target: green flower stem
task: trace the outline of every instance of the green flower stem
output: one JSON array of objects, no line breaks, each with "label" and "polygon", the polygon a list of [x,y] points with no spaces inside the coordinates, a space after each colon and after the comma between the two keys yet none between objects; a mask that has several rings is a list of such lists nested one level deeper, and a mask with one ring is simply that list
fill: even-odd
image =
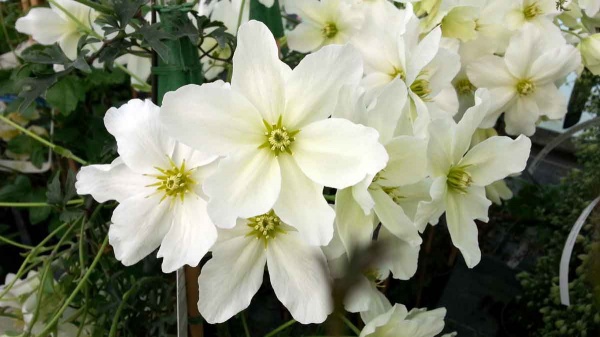
[{"label": "green flower stem", "polygon": [[246,1],[247,0],[242,0],[240,6],[238,17],[237,19],[236,34],[237,36],[237,30],[238,32],[240,25],[241,27],[242,16],[243,18],[244,9]]},{"label": "green flower stem", "polygon": [[341,314],[339,314],[338,317],[343,321],[345,325],[349,328],[358,336],[359,336],[361,332],[348,318]]},{"label": "green flower stem", "polygon": [[85,274],[80,280],[74,290],[61,307],[56,313],[48,324],[43,331],[38,334],[37,337],[45,337],[49,335],[52,331],[54,327],[58,322],[64,312],[68,307],[75,297],[83,287],[83,286],[87,281],[93,271],[100,260],[108,243],[108,234],[107,234],[92,263]]},{"label": "green flower stem", "polygon": [[38,250],[42,247],[53,237],[58,233],[64,229],[69,223],[64,223],[58,227],[52,232],[43,240],[37,246],[32,249],[26,257],[24,261],[17,272],[16,275],[10,283],[6,285],[0,294],[0,298],[1,300],[5,294],[14,286],[15,282],[21,278],[27,271],[32,268],[27,268],[27,265],[31,259],[33,259],[37,254]]},{"label": "green flower stem", "polygon": [[272,337],[296,323],[296,320],[292,319],[293,320],[288,321],[264,336],[265,337]]},{"label": "green flower stem", "polygon": [[[43,207],[51,207],[52,205],[46,203],[36,202],[0,202],[0,207],[9,207],[22,208]],[[76,200],[71,200],[66,203],[68,205],[79,205],[84,203],[84,199],[74,199]]]},{"label": "green flower stem", "polygon": [[0,236],[0,241],[13,246],[24,249],[30,250],[35,248],[35,247],[19,243],[2,236]]},{"label": "green flower stem", "polygon": [[247,322],[246,318],[245,311],[242,311],[241,316],[242,324],[244,329],[245,335],[247,337],[251,337],[251,336]]},{"label": "green flower stem", "polygon": [[88,0],[75,0],[75,1],[92,8],[102,13],[109,14],[113,13],[113,11],[110,7],[102,5],[102,4]]},{"label": "green flower stem", "polygon": [[324,197],[327,201],[335,202],[335,195],[329,195],[325,194]]},{"label": "green flower stem", "polygon": [[39,136],[7,118],[6,116],[0,115],[0,119],[11,126],[30,137],[43,144],[51,149],[56,153],[64,157],[72,159],[79,163],[83,165],[87,165],[87,162],[80,158],[76,156],[69,150],[52,143],[49,141]]}]

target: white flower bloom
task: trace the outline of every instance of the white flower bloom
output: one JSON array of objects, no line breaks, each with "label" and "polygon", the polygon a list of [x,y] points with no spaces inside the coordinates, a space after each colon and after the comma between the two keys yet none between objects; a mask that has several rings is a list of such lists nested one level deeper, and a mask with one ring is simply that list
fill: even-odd
[{"label": "white flower bloom", "polygon": [[523,27],[527,23],[531,23],[537,25],[542,30],[553,31],[558,29],[553,22],[554,17],[561,13],[556,6],[556,0],[510,0],[512,5],[507,17],[507,24],[510,30],[517,30]]},{"label": "white flower bloom", "polygon": [[541,37],[541,33],[534,25],[526,25],[520,32],[511,38],[510,43],[503,58],[493,55],[483,57],[468,66],[467,73],[470,80],[477,88],[488,88],[492,96],[493,105],[491,114],[483,121],[481,128],[489,128],[494,126],[499,116],[505,111],[506,133],[514,135],[521,134],[530,135],[534,134],[536,123],[541,116],[546,116],[551,119],[563,118],[567,111],[567,104],[566,99],[559,91],[556,84],[566,77],[569,73],[576,70],[581,65],[581,57],[577,49],[571,45],[563,44],[556,46]]},{"label": "white flower bloom", "polygon": [[168,137],[159,121],[159,108],[151,102],[134,99],[118,109],[112,107],[106,114],[104,120],[106,128],[117,140],[119,157],[110,164],[85,166],[77,175],[76,189],[79,194],[90,194],[99,202],[114,200],[120,202],[113,214],[109,231],[109,240],[114,249],[116,258],[126,265],[135,264],[160,246],[157,256],[163,258],[162,268],[164,272],[172,272],[186,264],[196,266],[216,240],[217,232],[206,211],[206,203],[201,189],[203,180],[214,168],[215,156],[202,154]]},{"label": "white flower bloom", "polygon": [[338,118],[329,118],[336,103],[339,90],[345,83],[357,83],[362,73],[360,55],[349,46],[328,46],[306,57],[293,71],[278,59],[278,51],[273,36],[264,24],[252,20],[240,28],[237,47],[234,57],[234,69],[231,88],[218,88],[208,85],[188,85],[165,95],[161,117],[171,135],[194,148],[224,156],[215,174],[205,180],[204,191],[209,195],[208,211],[216,225],[225,228],[234,228],[237,218],[248,218],[274,210],[285,223],[297,228],[310,244],[325,245],[332,239],[334,213],[322,196],[323,185],[340,189],[354,185],[370,174],[374,175],[386,165],[387,157],[376,130]]},{"label": "white flower bloom", "polygon": [[18,19],[15,26],[18,31],[24,34],[30,35],[39,43],[45,45],[51,45],[57,42],[67,57],[73,60],[77,57],[77,46],[80,38],[85,34],[84,29],[93,29],[93,23],[98,15],[95,10],[76,1],[72,0],[53,0],[50,4],[50,8],[40,7],[32,8],[26,16]]},{"label": "white flower bloom", "polygon": [[[502,200],[507,200],[512,198],[513,194],[512,192],[504,180],[499,180],[485,187],[486,196],[489,200],[498,205],[502,205]],[[473,135],[471,141],[471,148],[484,141],[488,139],[499,135],[494,128],[490,128],[488,129],[477,129]]]},{"label": "white flower bloom", "polygon": [[581,40],[581,42],[578,46],[582,56],[583,61],[585,65],[592,73],[596,75],[600,75],[600,34],[594,34]]},{"label": "white flower bloom", "polygon": [[584,10],[587,16],[592,17],[596,16],[600,11],[600,1],[594,0],[579,0],[579,7]]},{"label": "white flower bloom", "polygon": [[[130,80],[133,88],[138,89],[148,86],[146,80],[150,77],[151,73],[152,62],[151,58],[147,57],[138,56],[133,54],[126,54],[121,56],[115,60],[118,63],[125,64],[128,70],[138,78],[132,76]],[[136,46],[132,46],[132,50],[142,51],[144,50]]]},{"label": "white flower bloom", "polygon": [[[352,103],[352,97],[342,97],[333,117],[340,116],[376,129],[380,135],[380,141],[385,147],[389,157],[388,165],[375,175],[370,175],[358,184],[338,191],[336,195],[336,224],[340,238],[349,256],[358,248],[370,245],[376,223],[381,222],[383,226],[379,235],[382,241],[394,243],[389,245],[392,249],[389,267],[395,278],[404,279],[410,278],[416,270],[419,247],[422,241],[412,220],[406,213],[402,206],[407,199],[402,188],[425,180],[427,167],[426,148],[427,142],[412,135],[411,123],[403,114],[407,88],[401,80],[397,79],[384,88],[372,103],[364,104],[360,98],[357,103]],[[348,96],[357,96],[355,93]]]},{"label": "white flower bloom", "polygon": [[210,323],[221,323],[248,307],[252,298],[261,286],[266,265],[269,273],[271,284],[277,297],[290,312],[293,318],[303,324],[322,323],[332,311],[331,291],[329,273],[326,260],[321,248],[306,244],[301,236],[291,227],[286,224],[271,210],[265,214],[247,219],[238,220],[237,226],[232,229],[219,231],[219,242],[212,248],[213,256],[203,267],[199,279],[199,295],[198,308],[204,319]]},{"label": "white flower bloom", "polygon": [[358,6],[354,5],[348,0],[295,0],[286,2],[286,12],[298,15],[302,21],[295,29],[287,33],[287,39],[290,49],[305,53],[315,51],[326,45],[333,44],[342,44],[347,43],[350,39],[362,26],[364,19],[363,12],[359,10]]},{"label": "white flower bloom", "polygon": [[514,140],[508,137],[492,137],[469,149],[472,136],[489,110],[490,100],[489,93],[484,89],[479,89],[476,94],[476,105],[469,109],[457,125],[451,118],[434,120],[430,126],[430,138],[427,151],[430,167],[430,175],[433,180],[430,192],[432,200],[420,203],[415,221],[422,231],[427,223],[436,224],[441,215],[446,211],[446,220],[453,243],[462,253],[468,266],[472,268],[479,263],[481,256],[478,244],[477,227],[474,220],[488,221],[487,211],[491,203],[485,196],[485,187],[512,174],[520,172],[525,168],[531,145],[529,138],[522,136]]},{"label": "white flower bloom", "polygon": [[0,292],[4,292],[7,286],[14,281],[13,285],[0,300],[0,308],[9,308],[20,309],[24,300],[32,294],[40,285],[39,274],[35,271],[30,271],[24,279],[19,279],[15,280],[16,275],[12,273],[8,273],[5,278],[5,284],[0,286]]},{"label": "white flower bloom", "polygon": [[434,337],[441,333],[444,327],[444,320],[446,313],[446,308],[439,308],[431,311],[416,308],[408,311],[404,305],[400,304],[395,304],[392,308],[368,321],[361,332],[360,337]]}]

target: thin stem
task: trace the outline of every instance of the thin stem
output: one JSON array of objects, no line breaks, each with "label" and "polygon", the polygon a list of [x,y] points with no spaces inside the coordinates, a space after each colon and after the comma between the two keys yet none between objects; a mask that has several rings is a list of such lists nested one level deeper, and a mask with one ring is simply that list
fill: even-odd
[{"label": "thin stem", "polygon": [[92,263],[85,274],[78,283],[75,289],[61,307],[41,333],[38,334],[38,337],[44,337],[51,333],[52,329],[58,322],[60,318],[65,311],[86,282],[100,260],[108,243],[108,234],[107,234]]},{"label": "thin stem", "polygon": [[88,34],[93,36],[98,39],[103,40],[103,36],[102,36],[91,28],[83,23],[70,12],[63,7],[54,0],[48,0],[48,2],[55,6],[55,7],[59,9],[72,21],[77,24],[78,27],[83,31]]},{"label": "thin stem", "polygon": [[30,250],[35,248],[35,247],[19,243],[9,239],[3,236],[0,236],[0,241],[1,241],[7,244],[20,248]]},{"label": "thin stem", "polygon": [[338,314],[339,318],[345,323],[347,327],[351,329],[357,336],[359,336],[361,332],[350,320],[343,315],[342,314]]},{"label": "thin stem", "polygon": [[129,297],[136,291],[137,291],[137,287],[135,286],[128,291],[123,295],[122,300],[117,309],[113,318],[109,334],[109,337],[113,337],[116,336],[117,332],[117,327],[119,322],[119,318],[123,309],[124,309],[126,303]]},{"label": "thin stem", "polygon": [[246,1],[247,0],[242,0],[241,2],[239,11],[237,20],[236,33],[237,36],[237,30],[238,32],[240,25],[241,27],[242,16],[243,18],[244,9]]},{"label": "thin stem", "polygon": [[572,35],[575,36],[581,40],[583,40],[583,37],[577,33],[573,31],[569,30],[566,30],[562,29],[562,32],[564,32]]},{"label": "thin stem", "polygon": [[247,322],[246,318],[245,311],[242,311],[241,316],[242,324],[244,329],[245,335],[247,337],[251,337],[251,336]]},{"label": "thin stem", "polygon": [[274,336],[278,333],[286,329],[296,323],[296,320],[293,319],[283,324],[266,335],[263,337],[270,337]]},{"label": "thin stem", "polygon": [[144,91],[149,91],[152,89],[150,85],[147,84],[146,80],[143,79],[137,75],[130,71],[124,66],[118,63],[115,63],[116,67],[118,68],[136,80],[140,83],[140,89]]},{"label": "thin stem", "polygon": [[[0,202],[0,207],[9,207],[22,208],[43,207],[51,207],[52,205],[46,203],[36,202]],[[84,199],[74,199],[76,200],[71,200],[66,203],[66,205],[79,205],[84,203]]]},{"label": "thin stem", "polygon": [[72,159],[83,165],[87,165],[86,161],[76,156],[70,151],[55,144],[39,136],[7,118],[7,117],[0,114],[0,119],[11,126],[30,137],[48,147],[58,154],[67,158]]}]

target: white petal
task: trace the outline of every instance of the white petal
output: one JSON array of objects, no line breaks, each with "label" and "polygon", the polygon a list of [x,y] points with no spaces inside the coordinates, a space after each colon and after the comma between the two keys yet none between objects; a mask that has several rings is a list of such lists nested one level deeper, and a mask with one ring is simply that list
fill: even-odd
[{"label": "white petal", "polygon": [[120,157],[119,157],[110,164],[104,165],[92,165],[82,167],[77,176],[77,180],[75,184],[78,194],[83,195],[88,194],[92,195],[95,200],[102,203],[112,199],[121,202],[130,197],[146,191],[148,195],[152,193],[152,189],[145,187],[156,182],[152,177],[147,176],[132,171],[124,164]]},{"label": "white petal", "polygon": [[468,267],[472,268],[478,264],[481,258],[481,252],[478,245],[478,231],[474,219],[478,219],[487,222],[487,211],[491,203],[485,196],[485,191],[483,187],[471,186],[466,194],[448,193],[446,197],[446,218],[448,227],[453,243],[461,252]]},{"label": "white petal", "polygon": [[315,25],[309,22],[298,24],[292,31],[290,31],[286,34],[289,47],[293,50],[303,53],[311,52],[317,50],[325,42],[325,38],[321,30]]},{"label": "white petal", "polygon": [[506,106],[510,106],[513,101],[517,96],[516,88],[513,84],[513,86],[508,86],[496,87],[489,90],[491,98],[491,104],[490,111],[481,123],[480,128],[490,128],[494,127],[499,117],[504,111]]},{"label": "white petal", "polygon": [[77,49],[79,41],[82,36],[79,32],[76,31],[74,32],[63,35],[59,41],[59,45],[65,54],[69,59],[73,60],[77,58]]},{"label": "white petal", "polygon": [[340,189],[351,186],[361,181],[368,174],[374,175],[384,167],[388,159],[385,149],[378,141],[379,134],[374,129],[355,124],[343,119],[332,118],[313,123],[303,128],[297,136],[292,148],[294,158],[304,173],[312,180],[322,185]]},{"label": "white petal", "polygon": [[273,6],[274,2],[274,0],[259,0],[259,4],[260,3],[266,7],[269,8]]},{"label": "white petal", "polygon": [[60,17],[56,12],[49,8],[38,7],[30,9],[26,16],[18,19],[15,24],[16,30],[23,34],[30,35],[39,43],[45,45],[51,45],[60,40],[61,36],[69,31],[69,24]]},{"label": "white petal", "polygon": [[251,20],[240,27],[237,37],[237,47],[233,59],[234,69],[231,82],[233,90],[241,94],[252,103],[263,117],[271,124],[275,124],[279,116],[283,113],[285,96],[284,80],[278,55],[278,50],[276,42],[270,31],[262,22]]},{"label": "white petal", "polygon": [[242,235],[233,237],[223,243],[219,238],[219,243],[212,249],[213,257],[203,266],[199,279],[199,295],[198,308],[204,319],[211,324],[224,322],[249,306],[252,298],[261,286],[266,262],[266,256],[263,241]]},{"label": "white petal", "polygon": [[420,245],[422,241],[417,229],[411,219],[407,217],[402,208],[397,204],[380,188],[370,190],[375,201],[375,205],[374,209],[383,226],[398,238],[407,242],[414,246]]},{"label": "white petal", "polygon": [[[150,58],[133,55],[130,55],[129,59],[127,63],[127,69],[141,79],[145,81],[148,79],[151,73],[152,62]],[[147,82],[141,82],[135,78],[131,76],[131,81],[132,85],[145,85]]]},{"label": "white petal", "polygon": [[351,188],[340,190],[337,191],[335,203],[336,216],[335,223],[337,228],[336,232],[340,239],[349,257],[351,258],[355,250],[367,247],[372,241],[374,227],[373,220],[373,213],[370,215],[365,215],[359,204],[353,199]]},{"label": "white petal", "polygon": [[515,140],[508,137],[502,137],[498,136],[489,138],[473,147],[465,156],[460,165],[467,165],[465,170],[470,174],[474,184],[481,186],[487,186],[510,175],[521,172],[525,169],[531,147],[531,141],[528,137],[521,135]]},{"label": "white petal", "polygon": [[[361,80],[361,84],[367,91],[372,92],[378,93],[381,89],[383,87],[392,81],[394,79],[387,73],[377,72],[373,72],[368,74]],[[374,95],[369,95],[372,96]]]},{"label": "white petal", "polygon": [[209,197],[208,212],[215,225],[222,228],[232,228],[236,223],[237,218],[248,218],[268,212],[274,205],[280,193],[281,187],[281,174],[278,161],[269,150],[264,149],[260,150],[252,149],[240,151],[220,161],[217,171],[204,181],[204,191]]},{"label": "white petal", "polygon": [[386,263],[393,275],[394,279],[406,280],[410,279],[417,272],[420,245],[414,246],[403,240],[399,239],[385,228],[382,228],[377,239],[381,241],[386,249]]},{"label": "white petal", "polygon": [[495,55],[489,55],[480,58],[468,65],[467,72],[469,80],[478,88],[492,88],[502,86],[511,86],[517,81],[509,71],[503,58]]},{"label": "white petal", "polygon": [[291,129],[300,129],[312,122],[324,119],[332,115],[340,89],[345,85],[358,83],[362,75],[362,61],[359,53],[352,46],[329,45],[312,54],[306,56],[294,70],[286,82],[286,103],[283,123]]},{"label": "white petal", "polygon": [[161,196],[157,194],[150,197],[141,194],[122,201],[114,211],[111,219],[112,223],[109,228],[109,241],[114,250],[116,259],[120,261],[127,266],[133,265],[148,255],[158,247],[171,226],[173,219],[172,214],[169,209],[170,202],[167,200],[160,202]]},{"label": "white petal", "polygon": [[569,73],[574,71],[581,65],[581,55],[575,46],[565,45],[561,47],[548,50],[533,62],[531,66],[531,80],[540,84],[547,84],[566,77]]},{"label": "white petal", "polygon": [[386,312],[375,317],[367,322],[360,334],[360,337],[364,337],[371,336],[375,337],[380,335],[377,333],[378,328],[383,327],[384,331],[389,326],[390,330],[394,328],[395,324],[401,323],[406,317],[408,312],[405,306],[401,304],[396,304]]},{"label": "white petal", "polygon": [[169,158],[172,154],[176,142],[167,135],[159,120],[159,108],[149,100],[134,99],[118,108],[112,108],[108,110],[104,118],[104,122],[107,129],[117,140],[118,152],[126,165],[134,171],[146,174],[157,174],[155,167],[170,168]]},{"label": "white petal", "polygon": [[359,276],[357,281],[348,291],[344,300],[344,307],[346,311],[354,313],[367,311],[370,309],[372,301],[377,301],[380,293],[375,284],[363,276]]},{"label": "white petal", "polygon": [[390,302],[387,298],[386,295],[379,291],[372,294],[377,296],[371,297],[371,301],[369,306],[369,310],[360,313],[361,319],[365,322],[370,322],[374,319],[380,315],[384,314],[393,308]]},{"label": "white petal", "polygon": [[394,187],[411,184],[415,183],[425,178],[427,174],[427,141],[416,137],[404,136],[398,136],[385,145],[389,156],[389,161],[386,167],[380,174],[381,179],[378,183],[383,186]]},{"label": "white petal", "polygon": [[352,195],[355,201],[359,204],[363,211],[365,215],[371,214],[371,211],[375,203],[373,199],[368,190],[368,189],[371,184],[373,180],[374,176],[368,174],[367,177],[356,185],[352,186]]},{"label": "white petal", "polygon": [[445,200],[445,195],[447,192],[446,176],[442,176],[435,179],[431,185],[430,192],[431,200],[427,201],[423,201],[419,203],[415,217],[415,225],[422,234],[428,222],[434,225],[438,223],[440,217],[446,209]]},{"label": "white petal", "polygon": [[187,194],[182,202],[177,200],[173,210],[174,218],[173,224],[162,241],[157,257],[163,257],[162,271],[166,273],[172,272],[182,267],[183,265],[196,266],[216,241],[217,237],[217,231],[207,213],[205,201],[195,194]]},{"label": "white petal", "polygon": [[381,92],[376,98],[375,105],[369,110],[366,125],[375,129],[380,133],[380,141],[382,144],[386,144],[391,140],[395,133],[396,126],[407,100],[407,88],[403,81],[397,79],[385,86]]},{"label": "white petal", "polygon": [[448,172],[450,167],[455,164],[453,155],[454,151],[453,146],[457,126],[451,118],[442,118],[431,121],[428,128],[430,136],[427,151],[428,160],[431,172],[434,177],[445,176]]},{"label": "white petal", "polygon": [[512,75],[518,78],[526,78],[530,73],[530,67],[537,54],[541,51],[543,46],[541,42],[542,38],[538,28],[532,24],[526,24],[517,34],[512,37],[506,51],[504,59],[508,68]]},{"label": "white petal", "polygon": [[536,130],[536,123],[540,116],[540,111],[537,105],[534,97],[519,97],[515,101],[515,103],[508,107],[505,113],[504,118],[506,126],[505,129],[506,133],[510,135],[516,135],[523,134],[527,136],[530,136],[534,134]]},{"label": "white petal", "polygon": [[273,240],[269,241],[267,249],[267,264],[272,286],[277,297],[290,312],[293,318],[303,324],[322,323],[332,311],[333,307],[331,296],[331,288],[328,268],[324,254],[319,247],[312,247],[305,244],[301,238],[292,232],[285,234],[280,234]]},{"label": "white petal", "polygon": [[552,119],[561,119],[566,115],[567,111],[567,99],[563,93],[556,87],[554,83],[550,83],[542,87],[537,88],[535,94],[535,99],[540,111],[543,115],[547,116]]},{"label": "white petal", "polygon": [[467,110],[457,125],[456,130],[453,147],[453,163],[456,164],[459,162],[470,147],[472,137],[476,130],[480,127],[483,120],[489,113],[491,100],[489,91],[486,89],[478,89],[475,94],[475,105]]},{"label": "white petal", "polygon": [[241,147],[258,147],[265,139],[264,134],[265,128],[261,120],[261,116],[254,106],[238,93],[227,88],[209,84],[200,86],[191,84],[184,86],[173,92],[166,93],[163,100],[160,117],[170,135],[180,141],[202,152],[224,155],[237,150]]},{"label": "white petal", "polygon": [[441,27],[438,26],[429,33],[420,41],[415,50],[409,51],[412,53],[409,65],[407,65],[407,72],[406,77],[407,83],[412,83],[417,77],[423,68],[433,60],[438,51],[442,33],[441,31]]},{"label": "white petal", "polygon": [[[311,245],[327,245],[333,237],[335,213],[323,196],[323,186],[311,181],[299,168],[292,157],[286,154],[283,154],[278,157],[281,171],[281,191],[277,200],[273,208],[276,214],[286,223],[291,226],[295,227],[306,242]],[[306,212],[309,208],[310,212]]]}]

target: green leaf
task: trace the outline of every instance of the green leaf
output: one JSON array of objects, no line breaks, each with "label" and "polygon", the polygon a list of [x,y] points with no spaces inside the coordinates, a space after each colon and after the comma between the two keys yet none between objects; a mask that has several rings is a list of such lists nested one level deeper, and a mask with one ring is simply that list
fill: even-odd
[{"label": "green leaf", "polygon": [[12,183],[8,183],[0,188],[0,201],[18,201],[22,200],[25,196],[29,194],[31,190],[31,183],[28,177],[24,175],[18,175]]},{"label": "green leaf", "polygon": [[44,147],[40,146],[31,151],[30,160],[33,165],[38,168],[41,168],[44,163],[46,162],[48,153],[48,149]]},{"label": "green leaf", "polygon": [[269,8],[263,5],[257,0],[250,0],[250,19],[252,19],[263,22],[271,31],[276,39],[278,39],[284,36],[284,30],[280,10],[279,1],[275,0],[273,5]]},{"label": "green leaf", "polygon": [[62,72],[56,73],[48,76],[42,77],[32,78],[28,78],[23,81],[21,92],[19,93],[19,97],[23,99],[20,105],[18,110],[21,111],[25,110],[39,97],[50,87],[61,77],[67,74],[71,70],[67,70]]},{"label": "green leaf", "polygon": [[52,64],[50,65],[59,64],[65,64],[71,62],[58,45],[56,44],[47,46],[41,45],[34,45],[24,50],[20,57],[27,62],[31,63]]},{"label": "green leaf", "polygon": [[[29,210],[29,216],[30,222],[34,225],[46,220],[52,211],[52,207],[30,207]],[[27,197],[30,202],[46,202],[45,190],[41,188],[33,191]]]},{"label": "green leaf", "polygon": [[60,181],[60,170],[54,176],[52,180],[48,186],[46,194],[47,202],[52,205],[61,205],[63,201],[63,195],[61,186]]},{"label": "green leaf", "polygon": [[28,154],[32,153],[38,144],[38,143],[27,135],[21,134],[10,140],[7,145],[7,149],[17,154]]},{"label": "green leaf", "polygon": [[136,33],[140,34],[144,41],[148,43],[153,50],[158,54],[163,61],[167,62],[169,58],[170,53],[169,49],[163,40],[173,39],[174,37],[170,34],[160,29],[162,24],[158,23],[150,25],[145,25],[139,28]]},{"label": "green leaf", "polygon": [[67,174],[67,178],[65,183],[63,203],[65,204],[70,200],[77,195],[76,188],[75,189],[76,176],[75,172],[71,170],[69,170]]},{"label": "green leaf", "polygon": [[148,0],[114,0],[114,7],[115,13],[119,21],[120,26],[123,30],[128,24],[135,15],[140,10],[142,6],[148,2]]},{"label": "green leaf", "polygon": [[85,96],[85,86],[79,78],[73,75],[69,75],[62,78],[48,89],[46,96],[48,103],[59,110],[64,115],[68,115],[75,110],[79,102],[84,100]]}]

